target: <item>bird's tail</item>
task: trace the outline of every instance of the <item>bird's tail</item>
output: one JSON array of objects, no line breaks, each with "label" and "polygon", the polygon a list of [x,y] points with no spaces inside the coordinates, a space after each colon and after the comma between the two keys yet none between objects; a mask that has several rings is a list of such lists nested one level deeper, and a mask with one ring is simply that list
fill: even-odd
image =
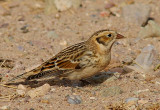
[{"label": "bird's tail", "polygon": [[27,80],[30,80],[31,78],[31,76],[35,76],[35,75],[39,74],[40,70],[38,69],[34,69],[28,72],[26,72],[15,77],[8,81],[7,83],[11,83],[20,82]]}]

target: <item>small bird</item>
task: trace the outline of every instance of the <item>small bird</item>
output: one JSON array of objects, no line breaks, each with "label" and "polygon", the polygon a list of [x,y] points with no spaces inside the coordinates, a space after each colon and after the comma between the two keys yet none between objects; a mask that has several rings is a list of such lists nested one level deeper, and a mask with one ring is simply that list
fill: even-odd
[{"label": "small bird", "polygon": [[10,80],[9,82],[14,82],[19,79],[24,80],[28,80],[39,79],[44,77],[57,76],[55,77],[61,80],[63,79],[74,80],[72,81],[78,80],[82,80],[97,74],[97,73],[106,68],[106,67],[109,63],[111,59],[111,50],[112,46],[116,40],[116,39],[120,39],[124,37],[125,36],[121,35],[114,31],[108,30],[101,30],[96,32],[86,41],[70,46],[66,48],[50,59],[43,63],[41,65],[34,69],[17,76]]}]

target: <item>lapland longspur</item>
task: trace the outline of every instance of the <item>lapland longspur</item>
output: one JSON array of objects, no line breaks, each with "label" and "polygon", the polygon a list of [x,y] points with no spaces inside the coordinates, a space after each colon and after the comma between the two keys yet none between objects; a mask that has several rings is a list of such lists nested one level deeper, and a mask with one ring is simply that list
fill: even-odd
[{"label": "lapland longspur", "polygon": [[86,41],[70,46],[60,52],[59,53],[36,68],[30,71],[24,73],[15,77],[8,82],[14,82],[18,80],[18,79],[29,80],[42,78],[48,76],[56,76],[56,78],[61,79],[66,78],[64,79],[75,80],[79,80],[84,79],[90,77],[94,75],[105,68],[109,63],[111,59],[111,50],[112,46],[116,40],[117,39],[119,39],[125,37],[121,35],[114,31],[106,30],[101,30],[96,32]]}]

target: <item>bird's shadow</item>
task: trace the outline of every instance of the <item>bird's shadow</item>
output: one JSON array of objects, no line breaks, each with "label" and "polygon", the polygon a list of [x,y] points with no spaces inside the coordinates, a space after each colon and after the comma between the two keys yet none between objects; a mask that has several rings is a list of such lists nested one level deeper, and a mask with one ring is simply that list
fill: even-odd
[{"label": "bird's shadow", "polygon": [[66,86],[73,87],[77,87],[75,86],[81,87],[88,86],[88,85],[92,86],[96,86],[104,82],[110,78],[114,76],[115,78],[114,73],[115,72],[100,72],[100,73],[96,75],[89,78],[78,81],[73,81],[65,79],[61,80],[56,80],[56,81],[53,79],[51,79],[39,81],[34,80],[32,81],[27,80],[23,82],[12,83],[6,84],[9,85],[17,85],[21,84],[31,86],[29,87],[34,88],[44,85],[46,83],[47,83],[51,86],[56,86],[54,85],[61,86],[68,87]]}]

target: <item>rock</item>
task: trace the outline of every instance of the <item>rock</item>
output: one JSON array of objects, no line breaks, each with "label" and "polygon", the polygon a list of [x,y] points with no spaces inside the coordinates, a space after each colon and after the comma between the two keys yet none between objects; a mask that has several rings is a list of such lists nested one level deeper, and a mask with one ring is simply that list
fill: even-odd
[{"label": "rock", "polygon": [[108,11],[102,11],[101,13],[100,11],[100,16],[103,17],[109,17],[110,16],[110,12]]},{"label": "rock", "polygon": [[113,15],[117,17],[118,17],[122,16],[120,14],[120,8],[116,7],[112,7],[111,9],[110,7],[110,11],[112,14]]},{"label": "rock", "polygon": [[135,60],[135,64],[132,66],[127,66],[130,68],[138,72],[147,73],[153,71],[152,65],[153,59],[155,55],[154,46],[153,45],[149,45],[145,47],[144,47],[141,52],[139,56],[137,56],[137,58]]},{"label": "rock", "polygon": [[136,23],[136,24],[140,26],[144,24],[145,22],[146,24],[146,22],[149,17],[151,9],[149,6],[150,5],[142,4],[130,4],[132,5],[127,5],[122,8],[122,10],[123,16],[126,22]]},{"label": "rock", "polygon": [[68,103],[73,104],[80,104],[82,101],[81,97],[77,95],[73,95],[69,96],[69,95],[65,98],[67,98]]},{"label": "rock", "polygon": [[61,17],[60,14],[56,13],[58,14],[55,14],[55,18],[58,19]]},{"label": "rock", "polygon": [[94,97],[90,97],[91,100],[96,100],[96,98]]},{"label": "rock", "polygon": [[19,46],[17,47],[19,51],[24,51],[24,48],[21,46]]},{"label": "rock", "polygon": [[26,93],[27,88],[23,85],[21,84],[19,84],[17,90],[16,90],[19,95],[24,96]]},{"label": "rock", "polygon": [[29,32],[28,26],[29,27],[28,25],[23,25],[25,26],[21,27],[22,32],[25,33]]},{"label": "rock", "polygon": [[112,2],[109,2],[105,4],[105,9],[109,9],[115,6],[116,5]]},{"label": "rock", "polygon": [[135,40],[135,42],[137,42],[142,39],[152,37],[160,37],[160,25],[153,21],[154,20],[149,20],[147,25],[141,29],[139,33],[138,32],[138,36]]},{"label": "rock", "polygon": [[58,11],[55,5],[54,0],[45,0],[45,13],[48,14],[57,13]]},{"label": "rock", "polygon": [[121,88],[118,86],[111,86],[113,87],[105,88],[102,90],[101,91],[101,95],[105,97],[118,95],[122,93],[123,92]]},{"label": "rock", "polygon": [[71,7],[76,8],[80,7],[81,5],[82,0],[45,0],[46,5],[45,8],[45,12],[46,14],[57,13],[59,11],[64,11],[70,9]]},{"label": "rock", "polygon": [[135,110],[138,104],[138,100],[140,99],[132,97],[131,98],[127,98],[125,101],[125,106],[130,110]]},{"label": "rock", "polygon": [[138,100],[140,99],[132,97],[131,98],[127,98],[125,101],[125,106],[130,110],[135,110],[137,105],[138,105]]},{"label": "rock", "polygon": [[66,42],[68,41],[62,40],[59,44],[63,46],[67,46],[68,43]]},{"label": "rock", "polygon": [[49,104],[50,103],[49,100],[44,100],[44,99],[39,102]]},{"label": "rock", "polygon": [[32,99],[39,96],[44,96],[51,88],[52,87],[48,84],[44,84],[43,86],[36,88],[32,89],[26,93],[32,98]]},{"label": "rock", "polygon": [[127,98],[125,101],[126,104],[127,102],[127,105],[132,105],[137,104],[137,103],[139,99],[138,98],[130,97],[132,98]]},{"label": "rock", "polygon": [[160,82],[157,81],[154,83],[160,85]]},{"label": "rock", "polygon": [[72,4],[72,1],[70,0],[54,0],[55,5],[57,9],[57,10],[62,11],[64,11],[70,8],[71,8]]},{"label": "rock", "polygon": [[55,88],[51,88],[50,92],[51,90],[51,92],[55,92],[56,89]]}]

